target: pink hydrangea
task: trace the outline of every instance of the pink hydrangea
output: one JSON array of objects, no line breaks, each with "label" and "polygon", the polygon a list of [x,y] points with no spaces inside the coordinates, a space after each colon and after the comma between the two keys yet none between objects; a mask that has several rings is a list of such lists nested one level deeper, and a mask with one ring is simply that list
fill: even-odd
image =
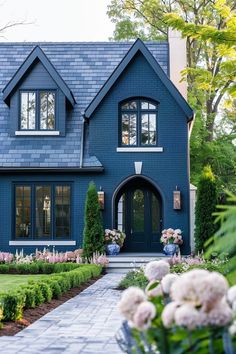
[{"label": "pink hydrangea", "polygon": [[165,327],[168,328],[170,327],[174,324],[175,314],[176,309],[181,305],[177,302],[175,302],[173,301],[166,305],[162,313],[161,318],[162,316],[162,321]]},{"label": "pink hydrangea", "polygon": [[171,273],[166,275],[165,275],[161,281],[161,285],[162,289],[165,294],[169,294],[170,292],[171,287],[176,280],[178,279],[178,275],[176,274]]},{"label": "pink hydrangea", "polygon": [[177,308],[175,312],[174,317],[176,325],[185,327],[190,330],[196,329],[199,326],[200,322],[200,314],[195,307],[190,304],[183,304],[183,305]]}]

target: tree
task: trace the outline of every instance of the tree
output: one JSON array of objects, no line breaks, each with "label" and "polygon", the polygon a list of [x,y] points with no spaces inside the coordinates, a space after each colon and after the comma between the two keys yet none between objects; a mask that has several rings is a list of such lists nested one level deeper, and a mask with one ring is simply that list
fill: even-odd
[{"label": "tree", "polygon": [[88,188],[87,195],[85,205],[85,225],[84,229],[83,248],[83,256],[88,259],[92,256],[94,252],[102,253],[105,251],[104,244],[104,234],[101,215],[97,192],[95,184],[91,181]]},{"label": "tree", "polygon": [[[196,113],[196,117],[191,140],[191,179],[193,183],[197,184],[204,164],[212,164],[212,158],[206,154],[210,151],[221,151],[215,147],[222,144],[222,137],[227,146],[226,151],[230,153],[227,157],[230,161],[231,168],[226,170],[231,172],[227,180],[234,180],[236,169],[235,161],[236,149],[232,143],[236,135],[235,123],[236,111],[236,106],[233,99],[235,95],[236,57],[235,49],[236,37],[236,16],[235,11],[236,3],[232,0],[141,0],[112,0],[108,10],[108,15],[116,25],[114,40],[131,39],[137,33],[129,32],[129,25],[121,31],[122,20],[129,21],[140,29],[141,38],[145,33],[146,39],[154,39],[158,36],[167,39],[168,27],[178,29],[187,40],[187,67],[182,76],[188,81],[188,100]],[[226,180],[221,173],[225,171],[215,163],[213,167],[215,175],[219,178],[219,184],[224,189]],[[227,188],[236,188],[233,181]]]},{"label": "tree", "polygon": [[197,197],[196,208],[195,217],[196,215],[195,225],[196,223],[195,234],[195,250],[200,252],[205,249],[204,245],[207,240],[213,236],[216,230],[216,226],[214,223],[214,218],[213,214],[216,210],[217,198],[217,194],[215,178],[210,167],[211,166],[205,166],[198,185]]}]

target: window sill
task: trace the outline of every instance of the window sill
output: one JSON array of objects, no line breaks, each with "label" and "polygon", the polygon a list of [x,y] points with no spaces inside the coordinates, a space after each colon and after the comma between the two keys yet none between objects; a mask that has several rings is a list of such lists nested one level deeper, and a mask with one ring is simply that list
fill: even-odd
[{"label": "window sill", "polygon": [[76,245],[76,241],[71,240],[65,241],[49,241],[51,240],[46,241],[42,240],[43,241],[37,241],[31,240],[25,241],[11,240],[13,241],[9,241],[9,245],[12,246],[71,246]]},{"label": "window sill", "polygon": [[60,134],[60,132],[58,131],[15,131],[15,135],[18,136],[59,136]]},{"label": "window sill", "polygon": [[115,150],[118,152],[163,152],[163,147],[119,147]]}]

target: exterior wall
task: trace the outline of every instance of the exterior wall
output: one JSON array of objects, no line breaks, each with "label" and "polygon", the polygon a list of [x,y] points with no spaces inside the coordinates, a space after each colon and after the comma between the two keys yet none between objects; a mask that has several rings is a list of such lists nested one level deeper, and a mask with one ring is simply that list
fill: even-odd
[{"label": "exterior wall", "polygon": [[[143,161],[142,174],[152,180],[162,194],[163,200],[163,228],[170,227],[179,228],[183,231],[184,241],[183,252],[188,254],[190,250],[189,219],[189,186],[188,163],[188,128],[186,118],[183,112],[158,78],[143,56],[139,53],[130,65],[129,65],[90,119],[89,131],[90,147],[90,155],[95,154],[102,164],[105,170],[104,174],[96,178],[97,185],[102,187],[106,195],[106,200],[104,214],[104,219],[105,227],[112,227],[112,215],[111,210],[113,193],[120,183],[128,177],[135,174],[134,161]],[[122,100],[138,96],[150,98],[160,102],[158,112],[158,146],[163,148],[163,152],[129,153],[125,153],[117,152],[118,142],[118,104]],[[176,185],[181,192],[182,200],[182,209],[178,211],[173,210],[173,192],[176,188]]]}]

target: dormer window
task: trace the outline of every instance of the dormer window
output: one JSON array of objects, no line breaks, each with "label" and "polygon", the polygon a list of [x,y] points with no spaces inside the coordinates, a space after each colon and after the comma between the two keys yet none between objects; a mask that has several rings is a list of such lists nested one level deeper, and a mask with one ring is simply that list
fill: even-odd
[{"label": "dormer window", "polygon": [[121,146],[156,146],[157,144],[157,104],[152,101],[147,100],[143,99],[136,99],[132,100],[126,101],[121,104]]},{"label": "dormer window", "polygon": [[56,96],[55,91],[34,90],[36,91],[20,91],[20,130],[55,130],[55,106]]}]

